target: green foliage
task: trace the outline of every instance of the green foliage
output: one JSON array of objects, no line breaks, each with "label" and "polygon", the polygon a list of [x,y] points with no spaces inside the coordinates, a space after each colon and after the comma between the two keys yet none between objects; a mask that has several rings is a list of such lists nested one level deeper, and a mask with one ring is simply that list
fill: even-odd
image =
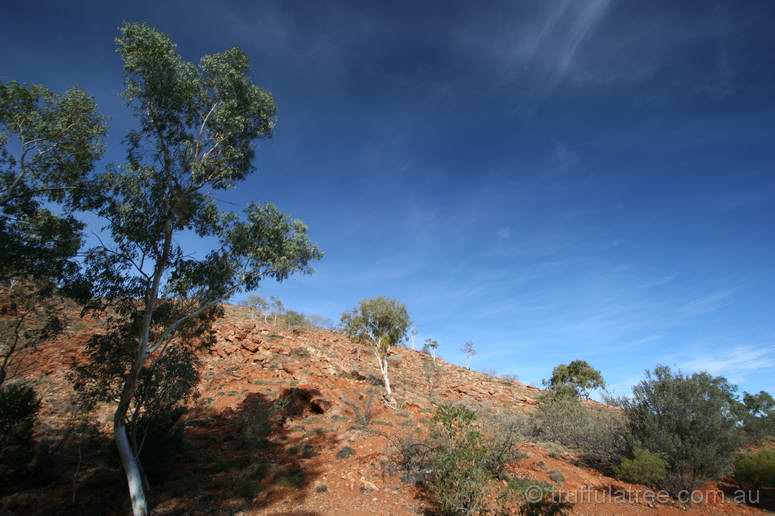
[{"label": "green foliage", "polygon": [[430,466],[433,473],[428,485],[429,493],[442,514],[461,514],[475,513],[481,510],[487,493],[487,482],[491,476],[484,465],[488,450],[483,441],[480,433],[474,424],[477,415],[466,407],[442,405],[437,410],[432,419],[431,439],[438,443],[430,458]]},{"label": "green foliage", "polygon": [[362,300],[352,312],[345,312],[341,317],[342,327],[345,333],[352,339],[365,343],[371,347],[377,359],[386,393],[386,396],[391,403],[395,403],[390,385],[388,355],[390,348],[404,341],[411,324],[408,312],[405,306],[396,300],[383,297]]},{"label": "green foliage", "polygon": [[627,482],[650,485],[657,485],[663,481],[667,476],[668,472],[668,463],[660,456],[640,448],[635,448],[632,458],[624,458],[621,463],[614,468],[617,477]]},{"label": "green foliage", "polygon": [[554,390],[566,390],[575,394],[576,396],[589,398],[589,390],[604,387],[604,381],[601,373],[584,360],[575,360],[568,364],[563,364],[559,365],[553,369],[552,376],[549,381],[544,383]]},{"label": "green foliage", "polygon": [[[132,414],[136,413],[135,420],[139,421],[144,417],[173,411],[193,396],[195,387],[198,382],[200,362],[196,354],[197,346],[180,344],[150,358],[146,363],[140,373],[136,393],[132,400]],[[123,376],[130,370],[134,356],[134,342],[132,342],[133,327],[123,327],[112,332],[91,337],[84,348],[86,360],[74,365],[71,375],[71,379],[83,407],[88,410],[101,402],[110,402],[120,397],[123,384]]]},{"label": "green foliage", "polygon": [[10,481],[14,475],[19,475],[26,467],[34,455],[33,429],[36,422],[40,404],[37,396],[33,388],[27,385],[13,383],[0,387],[0,479]]},{"label": "green foliage", "polygon": [[295,333],[299,332],[310,325],[305,316],[298,312],[291,310],[287,310],[283,316],[283,320],[287,327]]},{"label": "green foliage", "polygon": [[262,297],[256,294],[251,294],[243,303],[243,305],[253,310],[254,310],[256,316],[262,316],[266,322],[266,320],[269,314],[269,310],[270,306],[268,301]]},{"label": "green foliage", "polygon": [[628,438],[624,419],[618,414],[610,410],[585,406],[575,394],[566,390],[549,390],[541,397],[535,417],[534,425],[530,432],[537,440],[553,442],[582,451],[586,460],[592,465],[606,470],[617,463],[628,447]]},{"label": "green foliage", "polygon": [[492,418],[481,425],[474,411],[462,406],[440,405],[431,419],[429,437],[425,441],[410,437],[397,441],[397,462],[404,472],[404,478],[423,485],[440,514],[467,514],[487,511],[492,508],[487,495],[502,484],[492,481],[508,479],[507,466],[524,457],[518,451],[519,434],[510,422],[502,419]]},{"label": "green foliage", "polygon": [[761,391],[757,394],[751,394],[745,391],[740,409],[743,431],[747,438],[753,441],[758,441],[768,437],[775,437],[775,398],[765,391]]},{"label": "green foliage", "polygon": [[[80,235],[83,225],[70,215],[87,184],[87,176],[103,152],[104,120],[97,114],[94,101],[80,89],[72,89],[59,96],[41,85],[27,85],[11,82],[0,84],[0,242],[0,279],[28,276],[57,281],[73,274],[77,265],[71,260],[80,246]],[[60,215],[43,206],[47,203],[59,203],[64,213]]]},{"label": "green foliage", "polygon": [[742,455],[736,460],[735,465],[734,476],[741,486],[752,488],[770,488],[775,487],[775,449],[771,448]]},{"label": "green foliage", "polygon": [[[565,516],[571,513],[573,504],[554,493],[551,487],[547,487],[535,482],[530,482],[533,487],[529,491],[524,488],[520,491],[526,499],[524,503],[521,504],[519,512],[520,516]],[[540,492],[536,489],[541,489]],[[535,495],[540,494],[540,497]]]},{"label": "green foliage", "polygon": [[[130,440],[143,464],[146,474],[154,479],[167,461],[175,455],[182,443],[182,426],[178,423],[185,410],[185,404],[196,395],[196,386],[199,381],[200,362],[194,346],[179,345],[168,349],[165,353],[151,357],[140,372],[136,392],[131,400],[127,428]],[[133,357],[132,339],[124,338],[128,329],[124,331],[91,337],[85,348],[86,360],[74,366],[70,376],[82,407],[89,412],[97,403],[111,403],[120,396],[123,385],[122,375],[129,371]]]},{"label": "green foliage", "polygon": [[440,345],[438,341],[434,339],[429,338],[425,340],[423,345],[422,352],[431,356],[435,360],[436,354],[438,349]]},{"label": "green foliage", "polygon": [[630,431],[637,442],[644,448],[663,457],[671,468],[662,486],[674,493],[695,488],[700,482],[720,477],[728,468],[739,441],[737,425],[735,390],[723,377],[714,377],[705,372],[688,375],[672,372],[669,367],[659,366],[652,372],[647,372],[647,377],[633,388],[633,396],[619,401],[626,415]]},{"label": "green foliage", "polygon": [[27,85],[11,82],[0,84],[0,276],[7,297],[8,309],[0,323],[0,386],[4,383],[9,368],[18,353],[59,332],[62,326],[57,304],[53,298],[54,294],[71,293],[78,267],[74,257],[80,247],[83,225],[70,214],[78,203],[95,161],[101,156],[105,129],[102,118],[97,116],[94,101],[81,90],[71,89],[60,96],[39,85]]},{"label": "green foliage", "polygon": [[482,437],[487,449],[482,464],[492,478],[499,480],[509,480],[508,466],[526,457],[518,448],[523,439],[524,420],[520,417],[501,415],[486,415],[480,416]]},{"label": "green foliage", "polygon": [[386,355],[389,348],[405,341],[411,322],[407,309],[403,304],[396,300],[383,297],[377,297],[361,301],[356,309],[342,314],[341,320],[343,329],[347,335],[354,339],[368,342],[382,355]]},{"label": "green foliage", "polygon": [[[276,109],[270,94],[252,82],[247,56],[237,48],[205,56],[195,65],[183,59],[168,36],[144,24],[125,23],[116,42],[124,67],[126,88],[123,94],[137,121],[137,128],[128,133],[126,162],[97,175],[79,201],[79,208],[92,210],[107,221],[108,244],[103,243],[85,252],[82,283],[89,287],[86,310],[108,315],[107,333],[93,339],[87,350],[91,363],[80,369],[78,386],[86,398],[119,399],[113,422],[127,475],[134,475],[133,460],[140,442],[131,436],[132,454],[122,445],[125,425],[130,434],[144,415],[177,408],[190,394],[197,379],[194,349],[213,342],[212,322],[223,313],[221,304],[236,292],[255,290],[263,279],[285,280],[293,272],[311,272],[309,264],[323,255],[309,240],[306,225],[287,216],[272,205],[249,204],[241,215],[219,211],[213,196],[217,191],[230,188],[253,171],[254,141],[271,136]],[[178,233],[186,231],[215,242],[211,251],[197,258],[182,247]],[[132,492],[133,503],[142,504],[142,493]]]}]

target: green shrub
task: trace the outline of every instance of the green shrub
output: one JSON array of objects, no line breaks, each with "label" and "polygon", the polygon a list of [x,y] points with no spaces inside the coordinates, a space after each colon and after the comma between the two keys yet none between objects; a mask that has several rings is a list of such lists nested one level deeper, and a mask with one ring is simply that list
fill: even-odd
[{"label": "green shrub", "polygon": [[619,465],[614,468],[617,477],[627,482],[650,485],[656,485],[662,482],[666,477],[668,473],[668,463],[660,456],[643,449],[635,448],[633,458],[625,458]]},{"label": "green shrub", "polygon": [[765,391],[761,391],[757,394],[752,394],[745,391],[740,408],[741,412],[742,430],[749,441],[757,442],[770,437],[775,437],[775,398]]},{"label": "green shrub", "polygon": [[525,421],[521,416],[490,416],[483,419],[482,430],[482,435],[488,450],[483,462],[484,466],[493,478],[500,480],[506,480],[508,475],[507,466],[516,462],[527,456],[518,450],[519,443],[523,440]]},{"label": "green shrub", "polygon": [[17,384],[8,384],[0,388],[0,479],[7,475],[16,475],[28,466],[34,454],[33,430],[40,406],[38,398],[33,388],[27,385]]},{"label": "green shrub", "polygon": [[486,492],[487,481],[490,477],[489,472],[483,467],[487,451],[480,434],[474,424],[476,417],[475,413],[469,409],[461,406],[440,406],[432,419],[432,429],[431,438],[438,443],[430,458],[430,464],[433,474],[428,485],[428,489],[439,510],[443,514],[475,513],[481,509]]},{"label": "green shrub", "polygon": [[282,315],[283,319],[287,327],[294,333],[300,333],[301,331],[309,326],[309,323],[304,315],[298,312],[289,310]]},{"label": "green shrub", "polygon": [[633,396],[619,401],[626,415],[630,431],[640,446],[663,457],[669,465],[669,474],[659,485],[674,494],[682,491],[690,491],[704,481],[718,478],[725,473],[739,444],[738,407],[734,388],[724,378],[714,377],[707,373],[696,373],[689,376],[672,372],[668,367],[660,366],[652,373],[647,371],[647,378],[633,388]]},{"label": "green shrub", "polygon": [[554,490],[554,487],[548,483],[527,478],[511,478],[507,484],[507,492],[502,498],[502,505],[507,510],[502,510],[497,514],[512,514],[513,505],[519,505],[519,515],[524,516],[564,516],[571,513],[572,503],[562,499]]},{"label": "green shrub", "polygon": [[[494,511],[498,507],[489,507],[493,500],[487,496],[497,488],[502,488],[502,484],[494,480],[510,480],[506,467],[524,456],[516,450],[520,435],[517,424],[509,419],[492,417],[481,422],[475,412],[463,406],[443,405],[438,407],[430,422],[431,428],[427,439],[421,440],[415,437],[405,437],[397,442],[397,464],[404,472],[404,479],[423,486],[440,514],[464,514]],[[508,492],[496,497],[496,501],[504,499]]]},{"label": "green shrub", "polygon": [[547,390],[540,400],[531,434],[536,439],[552,442],[580,450],[589,464],[602,469],[608,469],[618,462],[627,449],[628,438],[624,419],[620,414],[607,409],[588,407],[583,404],[577,396],[565,390]]},{"label": "green shrub", "polygon": [[769,487],[775,487],[775,449],[768,449],[740,456],[736,461],[734,475],[736,480],[744,487],[754,488]]}]

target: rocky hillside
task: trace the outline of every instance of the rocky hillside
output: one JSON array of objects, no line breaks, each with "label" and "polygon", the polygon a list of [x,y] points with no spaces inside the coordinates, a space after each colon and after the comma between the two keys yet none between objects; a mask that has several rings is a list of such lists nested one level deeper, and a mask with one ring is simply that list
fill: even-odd
[{"label": "rocky hillside", "polygon": [[[394,444],[401,435],[423,432],[423,424],[438,402],[464,403],[497,412],[530,410],[541,390],[515,381],[496,378],[438,360],[438,374],[431,374],[428,356],[408,348],[396,348],[389,359],[398,408],[390,408],[382,401],[378,367],[373,356],[337,332],[312,328],[294,332],[252,317],[244,309],[228,306],[226,317],[217,323],[217,343],[203,358],[197,397],[182,420],[182,445],[171,464],[147,465],[151,479],[150,498],[157,514],[419,514],[429,509],[420,491],[393,464]],[[37,480],[25,490],[0,497],[0,508],[10,514],[126,514],[128,507],[125,483],[116,462],[111,460],[110,407],[102,407],[86,423],[77,418],[67,372],[89,335],[100,330],[99,321],[85,321],[71,327],[68,337],[41,346],[31,354],[22,374],[34,381],[42,398],[42,418],[37,433],[42,442],[51,442],[51,478]],[[520,446],[528,457],[513,466],[515,473],[561,485],[563,490],[590,493],[577,502],[573,511],[580,514],[742,514],[758,510],[710,498],[687,509],[671,503],[658,504],[650,500],[610,501],[611,494],[642,490],[580,466],[572,452],[531,442]],[[706,492],[720,494],[720,486],[710,485]],[[76,423],[86,430],[71,431]]]}]

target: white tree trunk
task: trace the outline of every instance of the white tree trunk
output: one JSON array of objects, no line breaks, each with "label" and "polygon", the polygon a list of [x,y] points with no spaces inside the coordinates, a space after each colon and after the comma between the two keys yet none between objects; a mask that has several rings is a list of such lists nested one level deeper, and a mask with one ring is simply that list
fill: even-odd
[{"label": "white tree trunk", "polygon": [[387,396],[389,400],[392,400],[392,393],[388,371],[388,361],[386,357],[380,359],[380,368],[383,376],[383,380]]},{"label": "white tree trunk", "polygon": [[143,481],[138,462],[130,445],[124,423],[122,421],[114,427],[114,437],[119,453],[128,484],[133,516],[148,516],[147,504],[143,488]]},{"label": "white tree trunk", "polygon": [[148,354],[150,337],[150,328],[157,301],[162,276],[166,268],[170,254],[172,242],[172,221],[167,221],[164,231],[163,250],[154,268],[153,280],[146,298],[145,306],[135,359],[129,372],[125,379],[118,405],[114,414],[114,439],[118,449],[129,487],[133,516],[148,516],[148,510],[143,487],[143,478],[140,468],[138,458],[129,441],[126,430],[126,416],[137,388],[138,379]]},{"label": "white tree trunk", "polygon": [[383,382],[388,400],[392,401],[392,392],[389,378],[388,367],[387,354],[384,355],[382,354],[378,343],[375,343],[373,349],[374,354],[378,362],[378,365],[383,378]]}]

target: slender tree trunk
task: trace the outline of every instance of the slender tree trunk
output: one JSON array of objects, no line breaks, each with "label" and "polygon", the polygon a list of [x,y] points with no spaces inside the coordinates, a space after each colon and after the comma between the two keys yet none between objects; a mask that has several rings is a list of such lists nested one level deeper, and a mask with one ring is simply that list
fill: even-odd
[{"label": "slender tree trunk", "polygon": [[161,278],[166,268],[170,253],[172,237],[172,229],[171,220],[165,224],[162,254],[155,265],[153,278],[151,287],[146,299],[140,335],[135,360],[129,373],[125,380],[120,399],[114,415],[114,438],[128,483],[133,515],[138,516],[148,516],[147,504],[143,487],[143,477],[136,452],[130,444],[126,427],[126,415],[136,390],[139,376],[147,357],[150,337],[150,328],[157,301]]},{"label": "slender tree trunk", "polygon": [[382,368],[381,366],[383,376],[384,384],[387,396],[391,401],[393,397],[390,382],[388,371],[388,365],[387,356],[381,359],[382,364]]},{"label": "slender tree trunk", "polygon": [[393,397],[389,377],[387,356],[382,356],[377,348],[375,346],[374,351],[375,356],[378,362],[379,368],[383,378],[383,382],[388,400],[392,401]]},{"label": "slender tree trunk", "polygon": [[114,437],[119,453],[128,483],[132,508],[132,512],[134,516],[146,516],[148,513],[147,504],[143,487],[142,475],[139,469],[138,462],[130,446],[124,421],[118,422],[114,420]]}]

